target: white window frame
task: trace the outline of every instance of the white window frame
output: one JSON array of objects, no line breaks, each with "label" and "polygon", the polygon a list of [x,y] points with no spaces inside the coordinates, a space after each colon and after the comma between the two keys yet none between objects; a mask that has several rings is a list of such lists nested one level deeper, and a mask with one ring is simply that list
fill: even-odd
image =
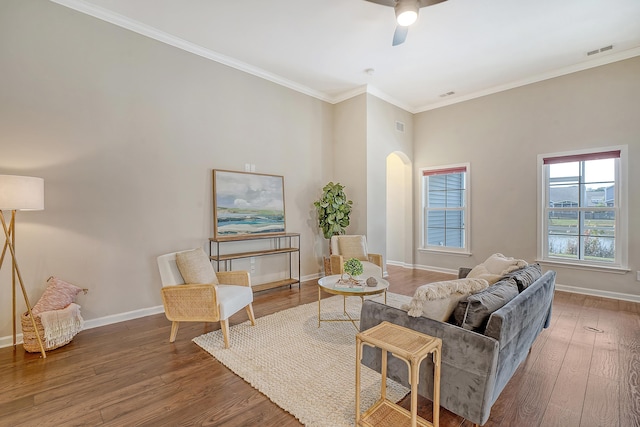
[{"label": "white window frame", "polygon": [[[426,252],[430,252],[447,253],[471,256],[470,250],[471,246],[470,216],[471,208],[470,197],[471,187],[470,182],[471,170],[470,163],[461,163],[457,164],[429,167],[419,169],[419,177],[421,193],[421,211],[420,216],[421,238],[420,246],[418,250]],[[427,245],[426,224],[427,201],[426,196],[426,181],[424,173],[439,170],[445,171],[448,170],[458,170],[462,168],[465,168],[465,187],[463,204],[464,230],[464,246],[461,248]]]},{"label": "white window frame", "polygon": [[[538,202],[538,262],[553,264],[576,268],[610,271],[622,273],[628,272],[628,178],[628,147],[624,146],[613,146],[554,153],[538,154]],[[615,177],[615,198],[616,202],[615,209],[615,258],[613,263],[598,262],[594,260],[572,259],[565,259],[549,256],[548,251],[548,211],[549,167],[543,163],[545,158],[581,156],[620,150],[620,157],[616,160]]]}]

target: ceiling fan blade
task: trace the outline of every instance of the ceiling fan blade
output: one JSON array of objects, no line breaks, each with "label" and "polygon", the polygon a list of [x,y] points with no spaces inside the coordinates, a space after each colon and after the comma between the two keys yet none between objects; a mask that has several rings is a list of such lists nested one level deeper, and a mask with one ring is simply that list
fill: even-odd
[{"label": "ceiling fan blade", "polygon": [[396,46],[405,42],[408,33],[409,27],[405,26],[397,26],[394,33],[393,39],[392,46]]},{"label": "ceiling fan blade", "polygon": [[418,3],[420,8],[434,5],[448,0],[418,0]]},{"label": "ceiling fan blade", "polygon": [[396,0],[365,0],[367,1],[378,4],[391,7],[394,7],[396,3]]}]

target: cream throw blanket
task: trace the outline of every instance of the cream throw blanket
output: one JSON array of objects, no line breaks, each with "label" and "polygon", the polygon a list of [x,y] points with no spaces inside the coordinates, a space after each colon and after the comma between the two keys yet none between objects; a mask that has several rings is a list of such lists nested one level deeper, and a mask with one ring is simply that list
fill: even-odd
[{"label": "cream throw blanket", "polygon": [[401,308],[408,310],[408,315],[414,317],[423,316],[442,321],[446,320],[450,315],[458,302],[463,296],[477,292],[489,286],[487,280],[476,278],[463,278],[426,284],[417,288],[410,303]]},{"label": "cream throw blanket", "polygon": [[51,347],[63,345],[69,342],[76,334],[82,330],[83,326],[83,319],[80,313],[80,305],[71,302],[66,308],[58,310],[53,310],[40,313],[40,318],[43,326],[45,342],[46,347]]}]

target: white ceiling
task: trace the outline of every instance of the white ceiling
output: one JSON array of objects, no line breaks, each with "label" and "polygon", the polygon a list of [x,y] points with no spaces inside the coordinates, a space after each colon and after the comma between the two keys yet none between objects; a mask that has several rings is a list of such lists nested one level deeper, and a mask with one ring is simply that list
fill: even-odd
[{"label": "white ceiling", "polygon": [[[396,23],[393,8],[358,0],[50,0],[208,58],[229,65],[329,102],[337,102],[366,91],[414,113],[557,76],[640,55],[640,0],[452,0],[422,9],[418,20],[410,29],[406,43],[395,47],[390,46]],[[613,49],[589,56],[588,52],[613,44]],[[456,94],[442,97],[448,91]]]}]

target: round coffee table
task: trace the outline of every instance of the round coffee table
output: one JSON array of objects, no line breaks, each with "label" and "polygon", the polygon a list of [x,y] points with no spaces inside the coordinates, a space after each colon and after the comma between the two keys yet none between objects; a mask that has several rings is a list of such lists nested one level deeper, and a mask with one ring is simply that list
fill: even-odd
[{"label": "round coffee table", "polygon": [[[365,285],[360,287],[349,287],[348,285],[339,283],[341,275],[332,275],[323,277],[318,280],[318,328],[322,321],[328,322],[333,321],[350,321],[358,329],[355,322],[361,320],[352,318],[348,313],[346,309],[346,298],[350,296],[355,296],[360,297],[363,302],[365,296],[384,293],[384,301],[386,305],[386,293],[389,286],[389,282],[382,278],[376,276],[377,286],[369,286]],[[321,319],[321,295],[322,291],[335,295],[341,295],[344,297],[343,304],[343,311],[347,318],[345,319]]]}]

